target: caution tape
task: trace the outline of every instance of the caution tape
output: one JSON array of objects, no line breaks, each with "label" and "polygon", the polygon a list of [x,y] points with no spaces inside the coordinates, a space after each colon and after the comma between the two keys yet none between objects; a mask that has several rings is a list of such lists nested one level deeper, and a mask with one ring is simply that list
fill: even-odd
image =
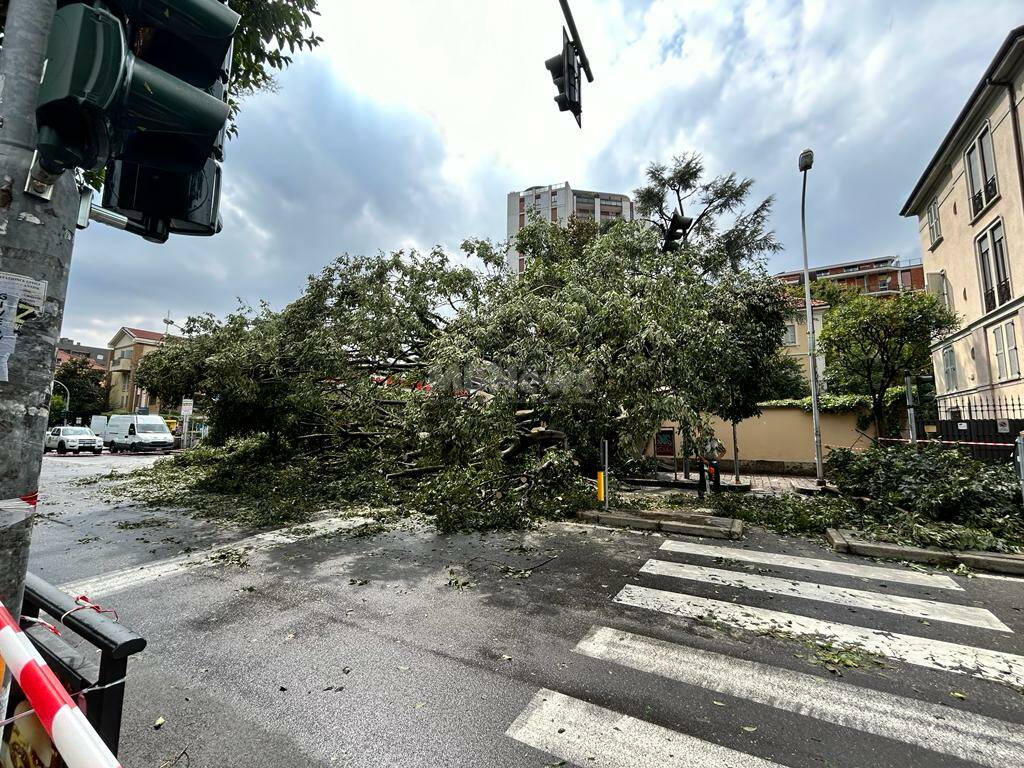
[{"label": "caution tape", "polygon": [[8,519],[9,523],[13,524],[29,516],[33,513],[38,502],[38,491],[24,496],[12,499],[0,500],[0,519]]},{"label": "caution tape", "polygon": [[[1011,450],[1015,448],[1015,443],[993,442],[963,441],[953,441],[934,439],[918,439],[916,443],[931,443],[943,445],[965,446],[988,447],[1006,448]],[[879,442],[894,442],[909,443],[915,442],[905,438],[878,438]]]},{"label": "caution tape", "polygon": [[93,728],[5,606],[0,601],[0,654],[68,768],[120,768],[120,764]]}]

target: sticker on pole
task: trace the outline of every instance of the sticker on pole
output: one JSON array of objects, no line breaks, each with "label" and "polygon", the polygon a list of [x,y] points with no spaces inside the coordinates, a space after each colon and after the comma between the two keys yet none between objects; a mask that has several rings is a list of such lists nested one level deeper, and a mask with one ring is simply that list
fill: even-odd
[{"label": "sticker on pole", "polygon": [[8,362],[15,349],[17,335],[25,322],[39,314],[46,297],[47,283],[24,276],[0,271],[0,382],[8,382]]},{"label": "sticker on pole", "polygon": [[187,398],[183,398],[180,409],[180,416],[185,417],[193,415],[193,409],[194,403],[193,399]]}]

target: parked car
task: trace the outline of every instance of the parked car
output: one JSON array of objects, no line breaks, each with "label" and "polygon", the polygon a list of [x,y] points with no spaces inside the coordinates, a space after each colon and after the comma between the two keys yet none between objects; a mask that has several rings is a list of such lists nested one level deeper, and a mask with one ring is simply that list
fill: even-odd
[{"label": "parked car", "polygon": [[62,427],[53,427],[47,432],[44,444],[44,453],[54,449],[62,455],[69,451],[79,455],[82,451],[90,451],[98,455],[102,453],[103,447],[103,441],[89,427],[75,426],[64,426]]},{"label": "parked car", "polygon": [[153,450],[170,450],[173,446],[173,437],[164,420],[159,415],[112,415],[108,421],[105,436],[105,440],[114,454],[122,450],[134,452]]}]

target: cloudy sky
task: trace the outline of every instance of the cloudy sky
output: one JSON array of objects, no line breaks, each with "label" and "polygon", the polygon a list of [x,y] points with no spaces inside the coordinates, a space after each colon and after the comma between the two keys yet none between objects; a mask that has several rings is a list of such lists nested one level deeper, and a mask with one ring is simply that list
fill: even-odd
[{"label": "cloudy sky", "polygon": [[224,232],[213,239],[178,238],[161,247],[95,224],[78,236],[62,334],[86,343],[106,344],[122,324],[162,330],[161,317],[232,310],[239,300],[283,305],[300,293],[305,278],[338,254],[442,245],[454,250],[465,236],[504,238],[506,192],[538,184],[560,183],[612,192],[629,192],[640,183],[646,163],[692,149],[703,153],[710,173],[734,171],[756,178],[755,195],[777,197],[773,223],[785,247],[769,266],[780,271],[800,263],[798,153],[807,145],[815,150],[809,201],[811,261],[818,263],[893,254],[919,255],[916,226],[898,215],[901,204],[1007,32],[1024,21],[1020,0],[945,2],[834,0],[727,2],[723,0],[571,0],[596,80],[583,86],[583,131],[553,104],[554,88],[542,62],[560,49],[562,19],[557,0],[381,0],[375,3],[321,0],[321,50],[299,56],[273,92],[246,101],[225,169]]}]

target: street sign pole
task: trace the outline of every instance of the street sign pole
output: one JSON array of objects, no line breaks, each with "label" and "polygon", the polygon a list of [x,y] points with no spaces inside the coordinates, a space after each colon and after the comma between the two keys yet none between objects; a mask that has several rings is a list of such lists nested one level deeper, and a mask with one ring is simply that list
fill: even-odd
[{"label": "street sign pole", "polygon": [[1022,499],[1024,499],[1024,431],[1021,431],[1016,440],[1016,460],[1017,468],[1022,494]]},{"label": "street sign pole", "polygon": [[[3,85],[0,130],[0,436],[0,572],[0,599],[16,617],[21,607],[54,367],[56,342],[59,337],[80,197],[70,173],[55,181],[49,201],[25,192],[36,144],[36,104],[50,29],[57,0],[9,0],[0,61],[0,81]],[[0,693],[0,717],[6,710],[6,683]]]},{"label": "street sign pole", "polygon": [[908,427],[911,444],[916,445],[918,438],[914,396],[913,392],[912,377],[909,375],[905,375],[905,385],[907,408]]}]

